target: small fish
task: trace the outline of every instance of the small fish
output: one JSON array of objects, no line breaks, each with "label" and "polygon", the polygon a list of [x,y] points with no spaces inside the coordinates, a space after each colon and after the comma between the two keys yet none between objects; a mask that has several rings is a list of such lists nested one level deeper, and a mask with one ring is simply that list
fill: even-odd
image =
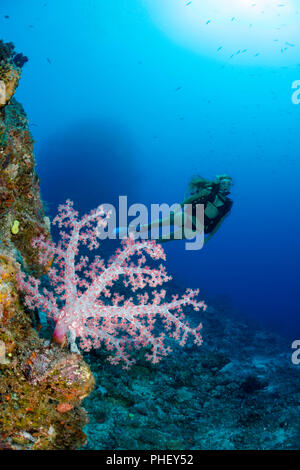
[{"label": "small fish", "polygon": [[175,92],[177,92],[181,90],[182,88],[182,86],[178,86],[175,90]]},{"label": "small fish", "polygon": [[235,17],[232,17],[231,21],[233,22],[235,19]]},{"label": "small fish", "polygon": [[291,47],[295,47],[295,45],[291,43],[287,42],[285,42],[286,45]]},{"label": "small fish", "polygon": [[185,5],[188,6],[192,4],[192,1],[190,1]]},{"label": "small fish", "polygon": [[218,52],[223,49],[223,46],[221,46],[217,49],[217,53]]},{"label": "small fish", "polygon": [[52,64],[51,60],[48,58],[46,58],[47,62],[50,64]]},{"label": "small fish", "polygon": [[9,15],[5,15],[4,17],[5,19],[9,19],[10,18]]},{"label": "small fish", "polygon": [[211,24],[211,20],[208,20],[206,23],[207,26],[210,22]]}]

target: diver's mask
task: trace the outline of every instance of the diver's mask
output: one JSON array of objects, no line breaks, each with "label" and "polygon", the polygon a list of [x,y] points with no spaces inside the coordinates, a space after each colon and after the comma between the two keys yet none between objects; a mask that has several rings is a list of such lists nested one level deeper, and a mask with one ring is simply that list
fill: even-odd
[{"label": "diver's mask", "polygon": [[218,176],[217,178],[219,186],[219,192],[222,194],[226,195],[230,193],[232,184],[232,178],[226,175],[222,176]]}]

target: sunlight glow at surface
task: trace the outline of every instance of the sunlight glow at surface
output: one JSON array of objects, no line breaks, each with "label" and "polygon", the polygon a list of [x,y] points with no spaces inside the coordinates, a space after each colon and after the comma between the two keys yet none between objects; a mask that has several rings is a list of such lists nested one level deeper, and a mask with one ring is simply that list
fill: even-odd
[{"label": "sunlight glow at surface", "polygon": [[202,54],[227,62],[249,65],[291,65],[300,63],[300,0],[211,0],[207,1],[199,0],[143,0],[145,4],[157,25],[163,31],[173,40]]}]

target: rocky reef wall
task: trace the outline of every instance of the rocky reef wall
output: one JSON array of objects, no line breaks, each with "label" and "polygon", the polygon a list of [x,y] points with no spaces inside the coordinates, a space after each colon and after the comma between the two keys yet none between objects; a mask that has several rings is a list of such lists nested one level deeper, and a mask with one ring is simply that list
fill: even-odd
[{"label": "rocky reef wall", "polygon": [[86,439],[82,429],[87,421],[87,414],[81,406],[82,399],[89,394],[93,387],[94,380],[89,368],[78,354],[72,354],[50,343],[38,336],[39,322],[38,312],[34,317],[26,310],[16,284],[16,275],[20,269],[39,277],[47,272],[47,266],[41,267],[38,261],[39,253],[32,246],[32,241],[39,235],[43,234],[45,238],[50,238],[50,221],[45,215],[39,187],[39,180],[35,170],[35,161],[33,151],[33,140],[28,127],[28,120],[22,106],[13,97],[21,76],[22,67],[28,59],[21,54],[17,54],[12,43],[7,44],[0,41],[0,449],[75,449],[84,445]]}]

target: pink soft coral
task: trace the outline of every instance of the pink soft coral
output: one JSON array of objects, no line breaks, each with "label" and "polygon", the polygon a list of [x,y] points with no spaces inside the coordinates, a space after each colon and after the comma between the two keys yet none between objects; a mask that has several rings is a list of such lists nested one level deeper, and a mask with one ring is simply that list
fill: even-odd
[{"label": "pink soft coral", "polygon": [[[171,350],[165,343],[165,334],[155,335],[154,330],[156,320],[159,315],[168,335],[184,346],[189,335],[193,335],[195,344],[201,345],[202,341],[200,333],[201,325],[192,329],[184,318],[182,307],[190,304],[196,311],[205,307],[204,302],[198,302],[195,298],[198,292],[189,289],[180,299],[178,295],[172,297],[172,301],[164,302],[166,290],[153,290],[151,297],[145,292],[126,299],[118,294],[112,294],[111,289],[114,283],[120,279],[134,292],[149,286],[153,288],[161,285],[171,279],[162,265],[155,269],[146,265],[146,255],[155,260],[165,260],[165,254],[161,246],[152,241],[136,241],[131,238],[122,241],[122,247],[107,264],[97,255],[90,264],[88,256],[79,256],[79,244],[86,245],[89,250],[98,249],[99,228],[105,227],[108,215],[100,207],[80,219],[70,200],[64,205],[59,206],[59,212],[53,222],[65,230],[60,231],[61,241],[56,245],[41,237],[33,243],[40,251],[40,262],[47,265],[53,257],[53,263],[48,274],[54,293],[40,287],[40,281],[32,277],[26,278],[22,273],[18,279],[20,288],[25,291],[25,302],[30,309],[38,308],[55,320],[56,324],[52,339],[60,344],[64,344],[68,338],[72,351],[76,351],[75,339],[80,337],[80,347],[88,352],[91,348],[99,348],[103,342],[107,349],[114,353],[109,359],[111,363],[116,364],[123,360],[123,366],[128,367],[134,362],[129,355],[130,348],[150,347],[150,352],[146,354],[146,358],[154,363],[158,363],[162,356],[166,356]],[[63,303],[63,309],[58,309],[57,296]]]}]

